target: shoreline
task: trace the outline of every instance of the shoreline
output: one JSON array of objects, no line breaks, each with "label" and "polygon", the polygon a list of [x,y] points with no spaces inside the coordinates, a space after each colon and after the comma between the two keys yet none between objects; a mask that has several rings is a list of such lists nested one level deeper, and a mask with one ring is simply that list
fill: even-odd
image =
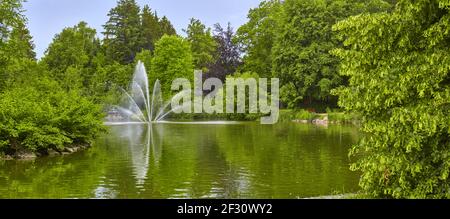
[{"label": "shoreline", "polygon": [[322,113],[310,112],[306,110],[302,109],[284,109],[280,110],[279,121],[288,122],[292,122],[304,124],[312,124],[321,126],[334,125],[344,125],[349,124],[359,126],[361,121],[358,115],[352,113],[338,112],[332,112]]},{"label": "shoreline", "polygon": [[359,196],[358,195],[357,193],[347,193],[345,194],[328,195],[314,197],[302,198],[305,199],[355,199]]},{"label": "shoreline", "polygon": [[0,160],[10,161],[11,160],[20,160],[25,161],[30,160],[34,160],[38,158],[51,157],[69,155],[85,150],[91,147],[91,145],[87,144],[79,144],[77,145],[71,145],[66,147],[62,150],[58,151],[59,150],[50,149],[46,151],[42,152],[32,152],[23,150],[15,153],[11,155],[11,154],[0,155]]}]

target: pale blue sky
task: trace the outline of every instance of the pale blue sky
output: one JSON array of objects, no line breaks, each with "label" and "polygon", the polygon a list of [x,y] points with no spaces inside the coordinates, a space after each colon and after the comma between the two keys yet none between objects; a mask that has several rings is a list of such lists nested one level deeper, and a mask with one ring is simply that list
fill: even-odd
[{"label": "pale blue sky", "polygon": [[[28,19],[28,26],[33,37],[36,48],[35,48],[38,58],[42,56],[55,34],[59,33],[65,27],[73,26],[81,21],[85,21],[92,27],[96,29],[99,34],[103,31],[102,26],[106,21],[108,11],[116,5],[116,0],[29,0],[24,4],[25,14]],[[248,10],[257,6],[261,0],[137,0],[141,7],[145,4],[149,4],[152,9],[157,11],[160,17],[166,15],[172,23],[179,34],[182,34],[182,29],[186,27],[191,17],[199,19],[208,26],[211,27],[216,23],[220,23],[224,25],[229,21],[235,29],[246,22]]]}]

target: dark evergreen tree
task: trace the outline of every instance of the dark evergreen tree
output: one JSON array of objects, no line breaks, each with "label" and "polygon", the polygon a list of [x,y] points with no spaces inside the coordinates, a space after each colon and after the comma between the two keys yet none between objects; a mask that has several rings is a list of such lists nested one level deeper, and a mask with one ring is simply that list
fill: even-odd
[{"label": "dark evergreen tree", "polygon": [[159,22],[160,28],[160,33],[159,38],[160,38],[164,35],[175,35],[177,34],[175,29],[171,23],[166,16],[163,16]]},{"label": "dark evergreen tree", "polygon": [[160,28],[159,19],[157,16],[156,12],[153,13],[148,5],[145,5],[142,11],[141,16],[141,26],[142,24],[141,31],[141,49],[143,49],[153,51],[154,49],[154,45],[157,40],[159,40],[160,36],[159,36],[161,31]]},{"label": "dark evergreen tree", "polygon": [[203,72],[208,72],[208,66],[214,62],[214,54],[217,49],[217,44],[211,33],[211,28],[206,28],[204,24],[202,24],[200,20],[192,18],[187,28],[184,32],[186,32],[187,36],[187,40],[191,43],[191,47],[194,65],[195,68],[198,69],[203,70]]},{"label": "dark evergreen tree", "polygon": [[4,89],[7,84],[11,79],[13,82],[18,75],[24,73],[21,70],[23,66],[18,66],[35,59],[34,46],[29,32],[26,26],[26,19],[22,14],[23,10],[22,5],[23,0],[8,0],[6,1],[0,1],[0,91]]},{"label": "dark evergreen tree", "polygon": [[8,52],[8,53],[12,55],[10,57],[14,56],[16,58],[21,58],[34,59],[36,58],[36,54],[34,51],[34,45],[32,39],[32,37],[24,22],[19,22],[12,30],[10,35],[10,39],[9,39],[7,48]]},{"label": "dark evergreen tree", "polygon": [[105,30],[103,33],[105,36],[104,45],[107,58],[112,61],[118,61],[119,63],[126,64],[133,62],[135,55],[140,51],[141,45],[141,28],[140,9],[135,0],[119,0],[117,6],[111,10],[108,14],[109,19],[105,25],[103,26]]}]

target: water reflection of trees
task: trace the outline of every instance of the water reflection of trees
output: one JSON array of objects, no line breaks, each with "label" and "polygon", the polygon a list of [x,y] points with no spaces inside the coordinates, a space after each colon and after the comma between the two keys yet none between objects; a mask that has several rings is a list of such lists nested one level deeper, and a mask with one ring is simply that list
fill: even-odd
[{"label": "water reflection of trees", "polygon": [[218,136],[224,141],[230,142],[222,145],[221,149],[226,155],[227,163],[238,168],[246,168],[250,176],[251,186],[247,194],[242,194],[243,197],[272,197],[276,198],[299,197],[329,194],[335,191],[348,192],[357,189],[357,174],[350,172],[347,156],[349,146],[357,141],[358,136],[353,127],[331,126],[326,129],[309,125],[297,124],[293,125],[281,125],[260,127],[251,125],[225,131],[225,135]]},{"label": "water reflection of trees", "polygon": [[100,198],[233,198],[287,198],[329,194],[335,190],[348,191],[357,188],[358,175],[348,170],[347,149],[359,138],[356,129],[343,126],[330,126],[326,129],[302,124],[282,124],[271,126],[266,126],[251,123],[238,125],[196,125],[158,124],[150,127],[137,125],[112,127],[110,133],[97,140],[91,149],[68,156],[39,159],[31,162],[5,161],[0,165],[0,198],[16,197],[79,198],[95,197]]},{"label": "water reflection of trees", "polygon": [[93,192],[98,185],[99,179],[104,173],[105,169],[102,160],[106,159],[105,154],[94,149],[78,153],[69,156],[65,156],[48,158],[43,158],[32,161],[5,161],[0,164],[0,198],[86,198],[93,197]]},{"label": "water reflection of trees", "polygon": [[329,194],[335,191],[351,191],[357,188],[357,174],[349,172],[348,167],[347,150],[352,143],[356,142],[358,134],[353,127],[330,126],[326,129],[307,125],[296,125],[262,126],[254,124],[232,126],[175,126],[167,126],[167,132],[176,134],[163,139],[164,147],[160,168],[153,175],[159,183],[153,184],[163,197],[187,198],[222,197],[226,198],[247,197],[278,197],[282,198],[315,195]]}]

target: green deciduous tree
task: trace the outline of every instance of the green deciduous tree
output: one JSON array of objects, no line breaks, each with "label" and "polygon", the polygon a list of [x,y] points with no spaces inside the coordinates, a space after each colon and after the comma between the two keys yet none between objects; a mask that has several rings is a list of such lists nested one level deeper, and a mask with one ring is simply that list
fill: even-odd
[{"label": "green deciduous tree", "polygon": [[123,95],[119,88],[127,88],[130,82],[133,72],[133,65],[123,65],[117,62],[107,63],[102,62],[102,57],[98,57],[99,61],[95,66],[95,71],[88,86],[86,96],[94,100],[94,102],[105,105],[112,104],[116,104],[119,99],[120,95]]},{"label": "green deciduous tree", "polygon": [[60,76],[69,66],[84,68],[91,64],[93,58],[99,50],[100,44],[99,39],[96,38],[96,30],[91,28],[85,22],[81,22],[75,26],[63,29],[63,31],[55,36],[52,42],[47,49],[43,58],[42,62],[48,66],[50,70],[55,71],[56,77]]},{"label": "green deciduous tree", "polygon": [[292,108],[303,102],[309,103],[313,100],[327,101],[330,97],[330,91],[344,82],[343,78],[337,73],[337,66],[339,62],[336,57],[331,55],[330,51],[341,45],[341,41],[336,38],[332,32],[332,25],[339,21],[351,16],[366,12],[385,10],[389,9],[389,4],[379,0],[368,1],[358,0],[338,0],[334,1],[326,0],[288,0],[284,1],[278,24],[277,33],[272,52],[273,67],[272,70],[274,76],[280,78],[281,90],[281,100]]},{"label": "green deciduous tree", "polygon": [[[84,144],[89,143],[103,130],[102,113],[99,106],[94,104],[87,99],[81,96],[76,92],[67,92],[59,86],[57,82],[49,79],[40,72],[35,72],[29,75],[27,81],[18,82],[0,95],[0,152],[8,154],[16,154],[22,151],[39,152],[45,152],[49,149],[53,149],[61,151],[66,147],[73,144]],[[30,65],[29,69],[37,70],[35,65]]]},{"label": "green deciduous tree", "polygon": [[95,104],[87,98],[80,95],[79,88],[86,86],[86,82],[90,75],[90,71],[85,70],[91,66],[99,48],[99,42],[95,37],[95,30],[88,28],[85,23],[81,23],[73,28],[67,28],[61,34],[57,35],[47,51],[46,56],[40,64],[36,62],[30,34],[26,27],[26,19],[22,14],[22,0],[5,0],[0,2],[0,140],[0,153],[14,154],[23,150],[44,152],[50,148],[60,150],[71,144],[86,144],[95,138],[99,132],[103,130],[103,115],[99,105]]},{"label": "green deciduous tree", "polygon": [[342,59],[341,74],[350,78],[348,87],[339,88],[336,92],[340,97],[339,104],[348,110],[360,113],[364,119],[362,129],[367,135],[353,148],[352,153],[359,160],[351,167],[362,172],[360,184],[366,193],[376,197],[413,198],[450,198],[450,181],[449,177],[450,167],[450,76],[450,2],[443,0],[422,0],[418,1],[404,0],[399,2],[394,13],[365,14],[350,18],[337,24],[335,28],[345,40],[345,48],[333,52]]},{"label": "green deciduous tree", "polygon": [[151,68],[152,55],[151,51],[147,50],[142,50],[141,52],[136,55],[135,62],[134,64],[137,64],[138,61],[142,61],[144,64],[146,68],[146,69],[148,73]]},{"label": "green deciduous tree", "polygon": [[259,7],[249,10],[248,17],[249,21],[238,29],[236,39],[242,46],[241,46],[245,54],[243,61],[242,71],[251,71],[256,73],[262,77],[270,78],[272,71],[272,51],[274,40],[277,33],[279,13],[282,5],[279,0],[270,0],[268,1],[264,1],[260,3]]},{"label": "green deciduous tree", "polygon": [[52,78],[62,83],[61,85],[66,89],[83,89],[84,93],[89,93],[86,88],[88,87],[90,83],[94,83],[92,80],[93,75],[96,70],[94,65],[93,60],[101,50],[100,41],[96,36],[96,30],[91,28],[85,22],[81,22],[77,25],[69,28],[65,28],[61,33],[56,35],[53,41],[49,46],[42,60],[42,64],[45,64],[51,72]]},{"label": "green deciduous tree", "polygon": [[46,78],[49,74],[47,70],[43,65],[39,65],[35,60],[23,58],[18,59],[11,59],[8,63],[8,65],[1,69],[9,74],[9,76],[6,80],[2,81],[5,86],[3,90],[7,90],[18,85],[16,84],[21,84],[25,87],[27,81],[31,82],[35,80],[39,80],[40,75],[41,76]]},{"label": "green deciduous tree", "polygon": [[149,84],[153,84],[158,78],[160,81],[163,94],[166,97],[172,94],[171,89],[171,85],[173,80],[177,78],[182,78],[193,79],[193,70],[192,57],[191,50],[189,42],[178,36],[171,36],[165,35],[155,44],[155,49],[149,76]]}]

